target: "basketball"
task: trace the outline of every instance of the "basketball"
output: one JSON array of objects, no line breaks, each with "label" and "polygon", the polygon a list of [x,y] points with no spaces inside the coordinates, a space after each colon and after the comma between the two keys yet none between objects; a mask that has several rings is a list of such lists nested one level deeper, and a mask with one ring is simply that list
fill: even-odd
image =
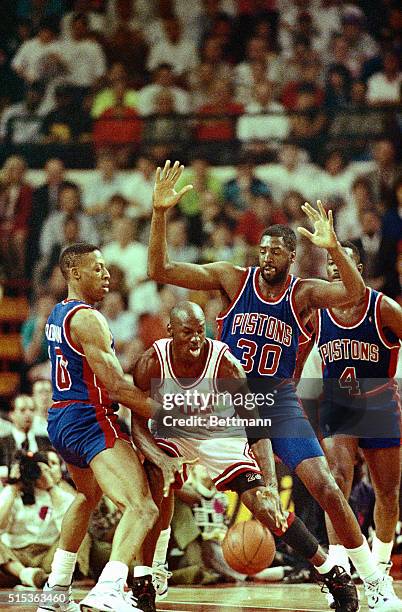
[{"label": "basketball", "polygon": [[224,558],[231,568],[243,574],[250,575],[254,575],[271,565],[276,551],[274,538],[269,530],[257,520],[251,519],[232,526],[228,531],[222,544]]}]

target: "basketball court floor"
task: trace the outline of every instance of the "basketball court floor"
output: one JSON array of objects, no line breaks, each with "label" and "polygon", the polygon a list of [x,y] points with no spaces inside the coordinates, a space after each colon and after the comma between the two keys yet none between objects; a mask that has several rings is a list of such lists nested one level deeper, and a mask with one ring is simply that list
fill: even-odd
[{"label": "basketball court floor", "polygon": [[[318,585],[307,584],[303,585],[263,584],[249,584],[245,586],[235,586],[229,585],[209,587],[170,587],[168,598],[156,606],[159,612],[263,612],[267,610],[274,612],[328,612],[325,596],[321,593]],[[10,605],[2,603],[0,607],[1,612],[36,612],[36,606],[14,604]],[[402,581],[397,581],[394,586],[398,595],[402,598]],[[74,595],[78,601],[84,597],[86,591],[75,591]],[[368,610],[362,596],[361,612]],[[0,601],[4,601],[5,592],[0,592]]]}]

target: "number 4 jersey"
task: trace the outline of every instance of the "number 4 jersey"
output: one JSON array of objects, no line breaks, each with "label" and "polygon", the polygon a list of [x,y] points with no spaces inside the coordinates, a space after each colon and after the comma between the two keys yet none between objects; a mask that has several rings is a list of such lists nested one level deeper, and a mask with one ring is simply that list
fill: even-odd
[{"label": "number 4 jersey", "polygon": [[[106,406],[111,405],[111,401],[105,388],[92,371],[83,352],[80,347],[76,346],[71,337],[70,324],[72,316],[80,309],[93,309],[90,305],[77,300],[64,300],[55,306],[48,319],[45,329],[48,345],[48,350],[52,368],[52,379],[53,399],[57,404],[75,402],[88,402],[89,404]],[[113,340],[111,335],[111,342],[113,347]]]}]

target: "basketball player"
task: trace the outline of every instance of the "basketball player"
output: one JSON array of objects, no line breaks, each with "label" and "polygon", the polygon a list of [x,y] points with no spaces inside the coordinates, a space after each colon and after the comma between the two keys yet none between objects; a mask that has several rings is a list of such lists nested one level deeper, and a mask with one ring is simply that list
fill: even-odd
[{"label": "basketball player", "polygon": [[[354,467],[360,447],[366,460],[375,494],[374,518],[376,530],[372,547],[374,558],[383,572],[388,572],[391,566],[390,561],[396,524],[399,517],[399,495],[401,475],[400,454],[400,411],[397,387],[394,378],[402,334],[402,309],[395,301],[368,287],[364,295],[357,305],[318,310],[314,318],[316,341],[323,365],[324,392],[320,413],[320,418],[324,449],[332,472],[345,497],[349,498],[352,486]],[[348,559],[329,520],[327,526],[330,544],[330,554],[335,562],[348,568]],[[363,268],[358,247],[347,241],[341,244],[346,252],[361,273]],[[327,260],[327,274],[330,282],[337,283],[340,279],[338,268],[329,254]]]},{"label": "basketball player", "polygon": [[[53,404],[48,413],[48,433],[53,446],[65,461],[78,493],[63,519],[59,546],[53,559],[52,568],[45,590],[50,603],[40,607],[38,612],[57,610],[61,612],[74,612],[80,609],[71,599],[71,583],[78,549],[87,531],[90,515],[104,493],[122,510],[123,515],[115,533],[110,560],[106,565],[97,583],[81,604],[81,611],[117,610],[123,612],[138,610],[134,601],[127,601],[123,591],[128,573],[128,565],[141,548],[143,540],[157,519],[158,512],[150,494],[145,473],[128,437],[120,432],[112,401],[120,402],[143,416],[151,415],[152,401],[124,377],[122,369],[114,353],[112,337],[104,318],[94,307],[108,292],[110,276],[101,253],[96,246],[80,243],[67,247],[61,254],[60,267],[68,285],[68,297],[54,307],[45,328],[52,367]],[[65,602],[58,602],[59,591],[64,592]],[[51,603],[53,593],[55,604]]]},{"label": "basketball player", "polygon": [[[282,512],[278,492],[274,459],[270,441],[261,439],[254,445],[268,486],[266,486],[259,465],[249,451],[244,429],[231,424],[230,418],[236,415],[232,403],[240,391],[244,398],[248,392],[244,370],[228,349],[225,343],[205,338],[205,318],[202,309],[192,302],[180,302],[171,312],[168,330],[171,337],[157,341],[136,362],[133,375],[135,383],[139,388],[152,394],[167,409],[162,411],[163,420],[156,423],[156,439],[149,433],[146,420],[132,413],[132,433],[135,444],[148,460],[148,477],[156,505],[161,506],[160,525],[165,544],[163,550],[158,540],[157,558],[153,557],[154,544],[147,539],[144,548],[144,566],[135,568],[135,576],[144,580],[137,580],[139,604],[147,612],[155,610],[149,595],[140,596],[144,591],[144,582],[149,583],[152,570],[148,566],[155,562],[160,565],[165,565],[170,523],[173,511],[173,490],[168,498],[163,498],[161,472],[152,466],[164,464],[160,453],[198,459],[207,469],[217,489],[221,491],[230,490],[237,492],[241,500],[254,516],[317,567],[321,580],[336,598],[336,609],[340,612],[358,610],[357,592],[351,579],[342,568],[328,567],[325,553],[300,519],[294,515]],[[221,405],[210,399],[225,391],[230,392],[230,400]],[[212,422],[213,415],[222,419],[220,427]],[[202,420],[192,425],[195,417]],[[182,479],[175,482],[180,488]],[[200,405],[200,397],[205,401]]]},{"label": "basketball player", "polygon": [[350,302],[357,303],[365,293],[365,285],[356,267],[340,246],[333,228],[332,213],[326,214],[322,204],[318,201],[318,211],[306,203],[302,208],[314,225],[314,235],[304,228],[299,228],[299,232],[319,247],[326,249],[339,270],[341,282],[333,283],[316,279],[298,279],[288,273],[296,255],[296,236],[289,227],[278,225],[268,228],[261,237],[258,267],[245,270],[226,262],[219,262],[203,265],[169,262],[166,241],[166,211],[175,205],[192,186],[186,186],[178,193],[173,189],[184,168],[177,161],[172,168],[168,160],[163,170],[157,169],[153,200],[153,207],[148,264],[150,277],[156,281],[173,284],[191,289],[220,291],[225,308],[218,318],[221,338],[244,367],[251,392],[273,387],[278,395],[274,407],[260,407],[261,416],[271,416],[272,424],[269,434],[274,452],[290,469],[294,470],[309,491],[329,516],[339,539],[346,549],[364,583],[371,608],[377,610],[395,609],[402,610],[402,604],[396,597],[390,583],[377,567],[355,517],[331,473],[323,452],[308,421],[301,410],[291,379],[294,373],[299,346],[310,339],[305,325],[314,309],[341,306]]}]

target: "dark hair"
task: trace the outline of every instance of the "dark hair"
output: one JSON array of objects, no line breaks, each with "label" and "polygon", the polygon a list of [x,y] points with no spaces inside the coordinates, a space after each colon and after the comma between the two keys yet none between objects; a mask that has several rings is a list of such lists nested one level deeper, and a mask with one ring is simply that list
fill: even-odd
[{"label": "dark hair", "polygon": [[62,273],[65,279],[68,280],[69,272],[72,267],[79,265],[82,256],[100,249],[98,246],[88,243],[77,243],[72,245],[65,248],[62,252],[59,259],[59,265]]},{"label": "dark hair", "polygon": [[283,238],[284,243],[286,247],[289,251],[296,251],[296,243],[297,241],[295,232],[287,225],[280,224],[276,224],[267,228],[263,233],[261,237],[261,241],[264,236],[279,237]]},{"label": "dark hair", "polygon": [[19,464],[20,474],[20,478],[9,478],[7,483],[12,484],[21,483],[21,497],[24,505],[33,505],[35,502],[35,486],[37,481],[41,475],[41,470],[39,465],[39,461],[48,464],[48,458],[45,452],[39,452],[33,453],[20,450],[15,453],[12,460],[12,464],[17,463]]},{"label": "dark hair", "polygon": [[357,263],[361,263],[361,255],[360,250],[356,244],[351,241],[347,240],[345,240],[340,242],[340,243],[343,248],[347,248],[352,250],[353,251],[353,255],[357,262]]}]

